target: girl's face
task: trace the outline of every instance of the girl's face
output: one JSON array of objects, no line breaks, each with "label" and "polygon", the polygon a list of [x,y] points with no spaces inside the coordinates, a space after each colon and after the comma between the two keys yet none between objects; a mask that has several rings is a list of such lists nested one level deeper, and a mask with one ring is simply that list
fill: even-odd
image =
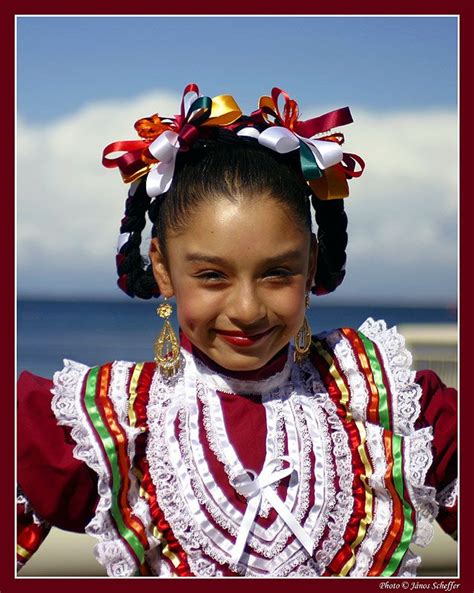
[{"label": "girl's face", "polygon": [[264,365],[295,336],[302,324],[305,312],[304,299],[314,277],[317,247],[314,238],[294,222],[286,208],[269,196],[255,199],[243,199],[234,204],[223,198],[202,204],[190,218],[185,231],[171,232],[167,238],[167,261],[161,254],[158,240],[153,238],[150,254],[155,276],[163,296],[176,298],[179,323],[181,328],[193,344],[219,365],[232,371],[255,370]]}]

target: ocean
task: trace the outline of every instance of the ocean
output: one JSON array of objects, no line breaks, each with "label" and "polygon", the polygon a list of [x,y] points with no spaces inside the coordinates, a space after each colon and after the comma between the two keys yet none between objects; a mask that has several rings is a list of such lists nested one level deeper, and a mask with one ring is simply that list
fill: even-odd
[{"label": "ocean", "polygon": [[[54,372],[62,367],[62,359],[67,358],[92,366],[114,360],[144,361],[153,359],[153,344],[161,326],[161,320],[155,315],[156,303],[136,301],[71,301],[19,300],[17,310],[17,373],[26,370],[50,378]],[[313,303],[308,312],[308,317],[313,333],[341,326],[359,327],[366,318],[383,319],[390,325],[405,323],[457,323],[457,312],[455,307],[441,307],[362,305],[349,305]],[[176,328],[176,318],[171,321]]]}]

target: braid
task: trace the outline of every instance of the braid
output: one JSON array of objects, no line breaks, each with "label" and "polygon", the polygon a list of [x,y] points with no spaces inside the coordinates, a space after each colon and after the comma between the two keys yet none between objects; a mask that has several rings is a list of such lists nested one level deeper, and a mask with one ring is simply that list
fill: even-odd
[{"label": "braid", "polygon": [[148,299],[159,294],[158,288],[151,267],[140,253],[141,235],[146,223],[146,214],[150,205],[150,198],[147,194],[144,179],[138,185],[131,187],[126,201],[125,214],[121,222],[120,232],[129,234],[126,242],[121,245],[116,258],[117,270],[119,278],[117,284],[126,294],[132,297],[136,296],[144,299]]},{"label": "braid", "polygon": [[312,202],[316,215],[316,220],[318,227],[318,240],[319,246],[317,266],[317,271],[315,277],[315,284],[312,289],[313,294],[322,295],[334,291],[343,281],[345,274],[346,250],[348,241],[347,228],[347,216],[344,210],[344,204],[342,199],[328,200],[321,200],[313,195]]},{"label": "braid", "polygon": [[215,195],[225,195],[230,199],[240,192],[251,194],[269,192],[273,198],[288,207],[302,228],[310,231],[309,195],[315,210],[319,246],[317,268],[312,292],[318,296],[333,292],[341,283],[345,275],[347,236],[347,218],[342,199],[320,200],[309,189],[301,173],[299,162],[294,154],[280,155],[256,144],[253,139],[240,139],[228,130],[219,131],[219,137],[196,142],[190,151],[178,153],[174,180],[169,190],[152,201],[146,190],[146,177],[131,187],[126,202],[125,215],[122,220],[120,231],[126,240],[121,246],[117,255],[118,286],[129,296],[147,299],[160,296],[159,289],[153,275],[152,267],[140,252],[142,232],[146,224],[147,214],[153,225],[152,236],[160,236],[160,246],[166,258],[166,237],[168,229],[185,227],[192,211],[204,200]]}]

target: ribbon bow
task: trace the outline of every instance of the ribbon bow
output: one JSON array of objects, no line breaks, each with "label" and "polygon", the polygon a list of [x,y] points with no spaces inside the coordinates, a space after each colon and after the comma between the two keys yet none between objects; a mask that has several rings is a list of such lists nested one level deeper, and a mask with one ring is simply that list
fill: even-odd
[{"label": "ribbon bow", "polygon": [[[135,123],[135,128],[142,140],[113,142],[104,149],[102,162],[105,167],[110,168],[118,167],[126,184],[138,179],[148,173],[146,189],[149,196],[154,197],[166,192],[170,187],[174,172],[177,153],[181,150],[188,150],[200,133],[199,127],[226,126],[236,121],[243,114],[231,95],[220,95],[213,98],[199,95],[199,90],[197,84],[188,84],[183,91],[180,114],[172,118],[161,118],[156,114],[148,118],[142,118]],[[125,154],[115,158],[108,158],[111,153],[125,151]]]},{"label": "ribbon bow", "polygon": [[[362,174],[365,164],[359,156],[342,152],[341,144],[345,141],[342,134],[331,134],[330,129],[351,123],[353,119],[349,108],[345,107],[308,120],[298,120],[299,112],[297,103],[284,90],[274,87],[270,96],[260,97],[259,108],[249,116],[257,123],[269,125],[262,133],[253,128],[244,128],[238,132],[239,135],[255,137],[263,145],[282,154],[299,149],[301,169],[304,176],[311,188],[320,199],[333,199],[347,197],[349,193],[347,182],[347,177],[357,177]],[[279,101],[283,97],[283,110],[280,110]],[[357,162],[360,166],[360,171],[355,171]]]},{"label": "ribbon bow", "polygon": [[[267,499],[279,515],[298,539],[309,554],[313,552],[314,543],[312,538],[296,520],[288,508],[272,488],[272,484],[290,475],[294,470],[292,461],[286,456],[280,456],[274,458],[266,464],[259,475],[251,470],[245,470],[229,481],[236,491],[247,498],[247,507],[237,537],[231,557],[231,563],[236,564],[240,559],[244,550],[246,542],[263,497]],[[285,469],[278,469],[281,460],[290,464]]]}]

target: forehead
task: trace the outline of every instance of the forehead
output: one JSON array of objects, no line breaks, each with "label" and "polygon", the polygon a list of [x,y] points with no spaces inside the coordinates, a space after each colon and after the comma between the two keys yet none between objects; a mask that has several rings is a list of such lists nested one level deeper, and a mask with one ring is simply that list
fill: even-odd
[{"label": "forehead", "polygon": [[198,251],[222,257],[270,257],[279,252],[298,249],[305,250],[309,244],[310,236],[292,217],[290,211],[280,202],[270,197],[244,198],[232,201],[222,197],[210,202],[203,203],[192,213],[187,222],[186,228],[177,233],[171,233],[168,242],[171,251],[174,246],[181,251],[191,252]]}]

